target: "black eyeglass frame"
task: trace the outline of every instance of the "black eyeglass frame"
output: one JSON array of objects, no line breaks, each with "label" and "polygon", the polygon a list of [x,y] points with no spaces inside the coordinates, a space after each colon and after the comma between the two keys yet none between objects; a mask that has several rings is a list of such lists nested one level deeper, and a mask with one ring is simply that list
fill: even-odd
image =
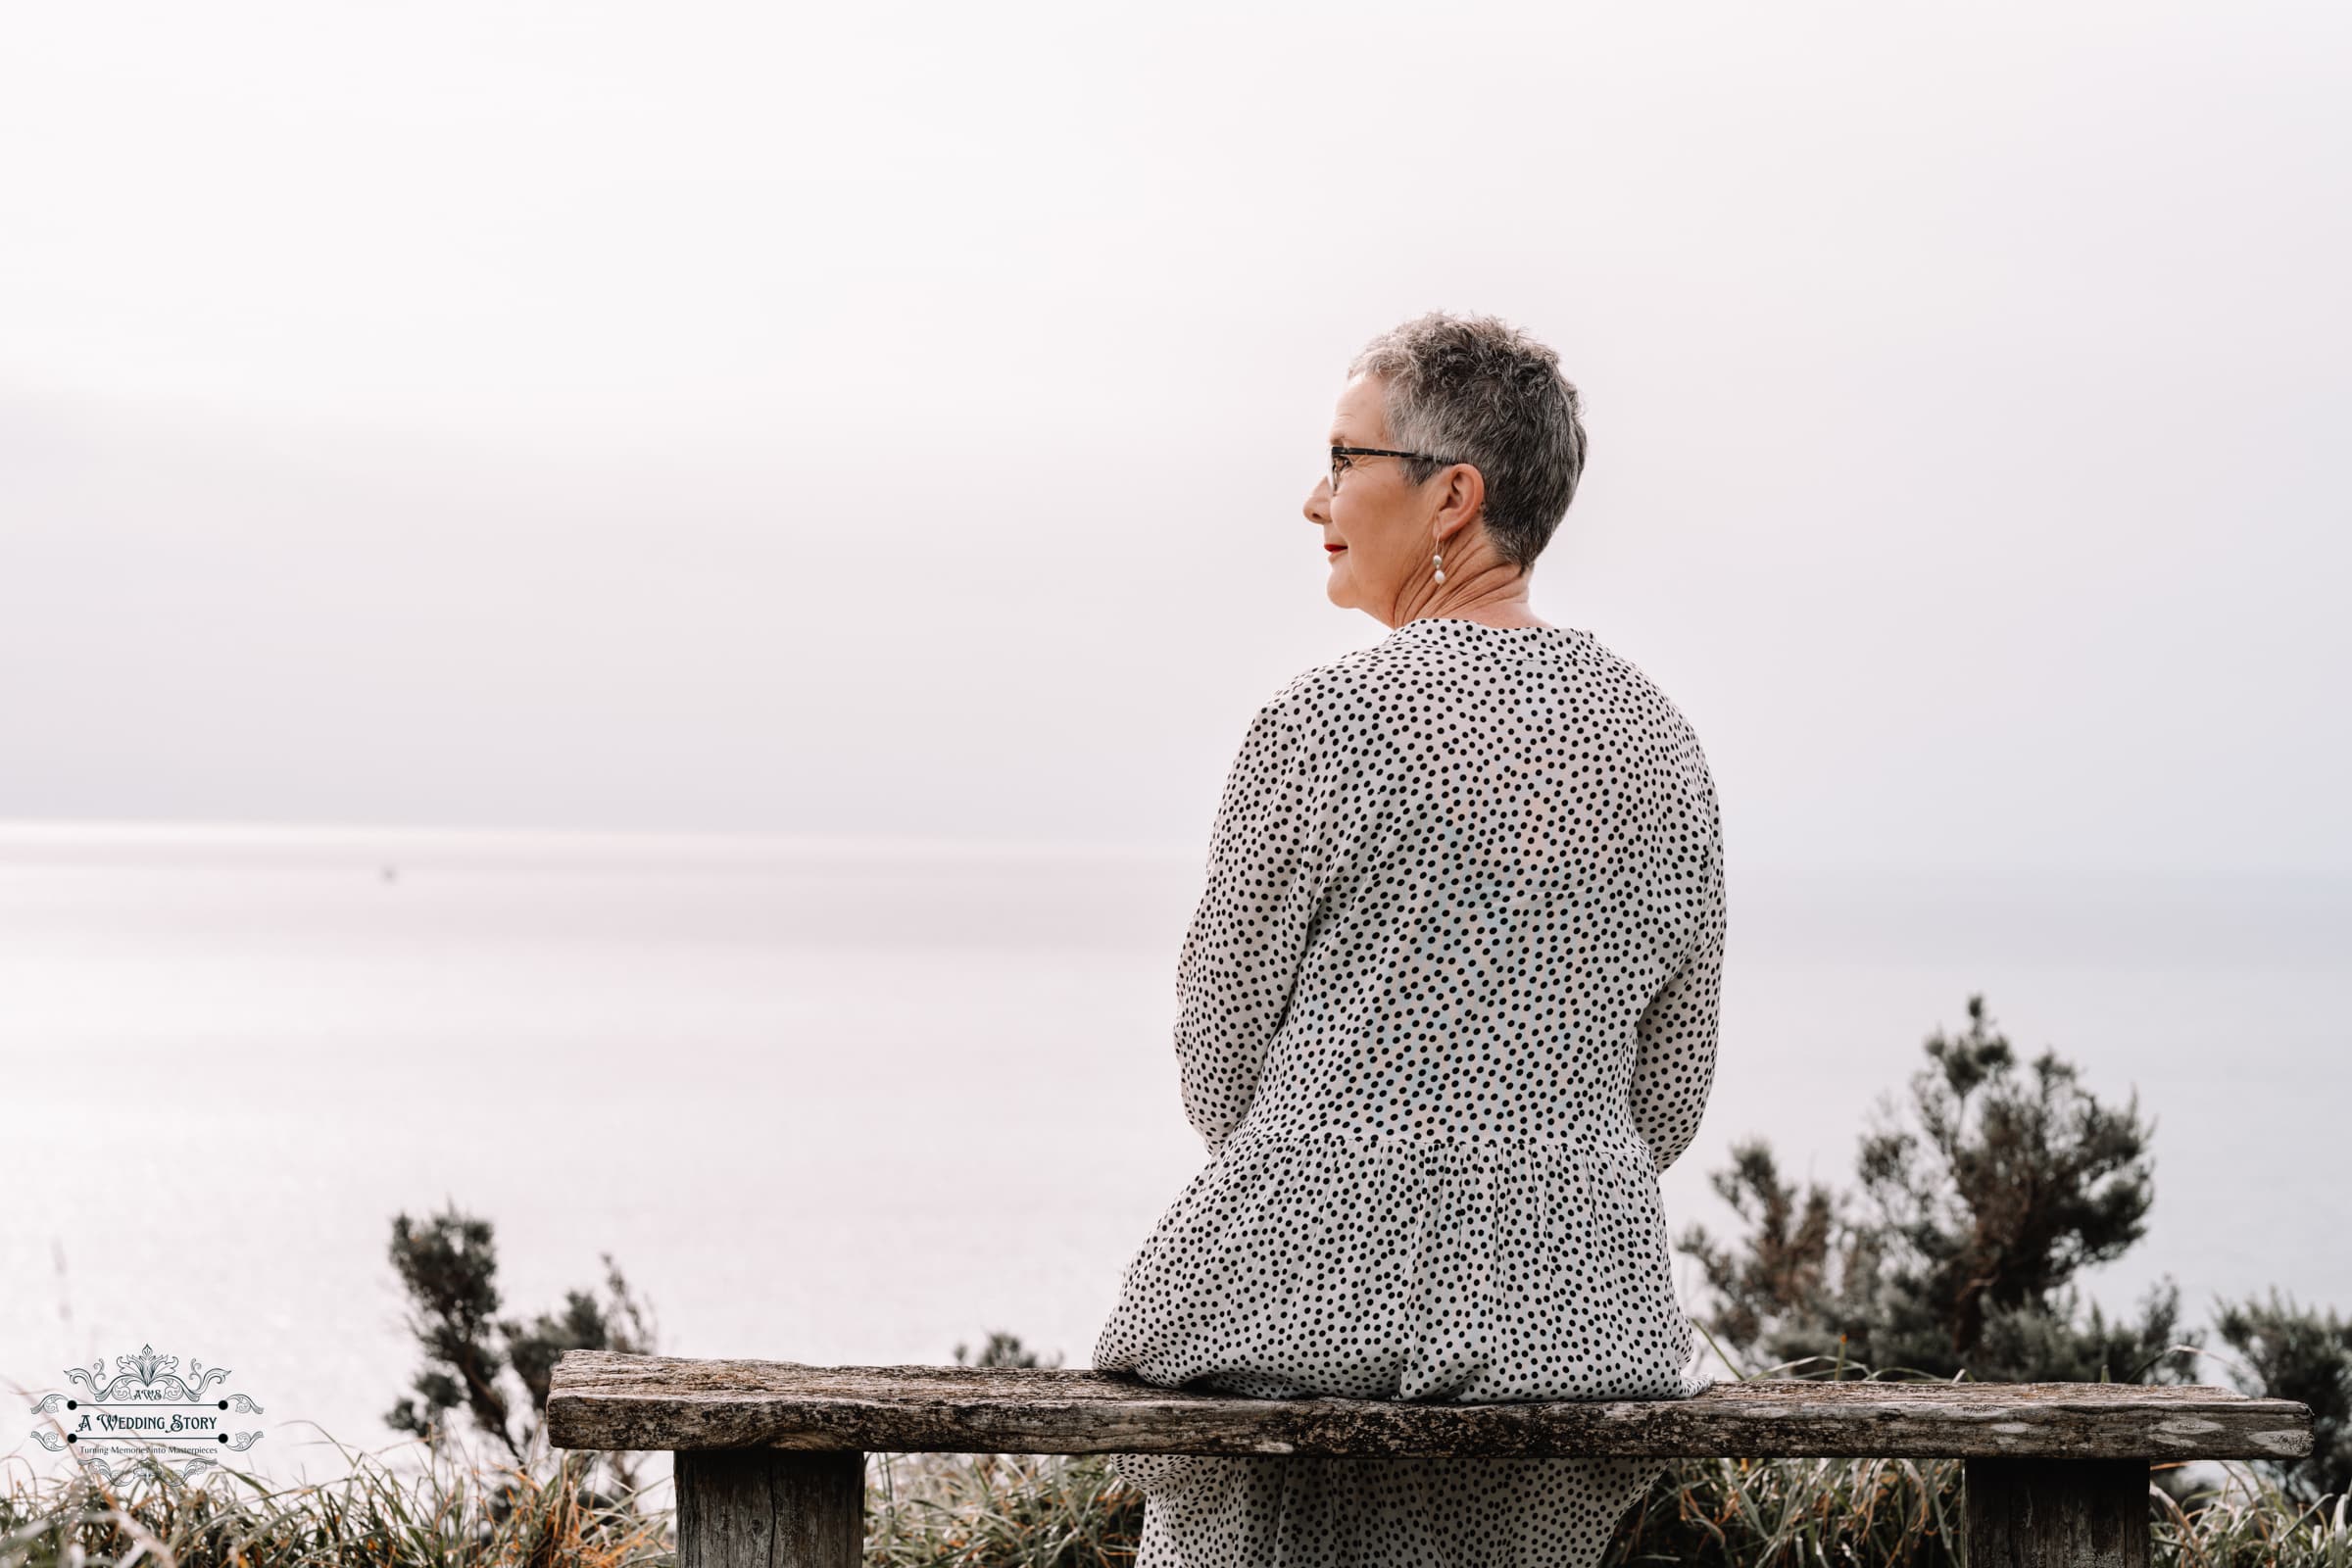
[{"label": "black eyeglass frame", "polygon": [[1338,469],[1336,460],[1342,457],[1384,456],[1429,463],[1444,466],[1450,466],[1457,461],[1425,454],[1393,450],[1335,445],[1329,449],[1334,462],[1333,481],[1336,487]]}]

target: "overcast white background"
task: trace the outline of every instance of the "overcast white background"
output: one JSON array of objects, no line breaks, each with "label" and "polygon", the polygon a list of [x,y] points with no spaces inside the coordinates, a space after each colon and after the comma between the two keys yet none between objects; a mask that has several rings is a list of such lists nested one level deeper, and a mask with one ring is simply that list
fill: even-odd
[{"label": "overcast white background", "polygon": [[1725,1219],[1704,1184],[1740,1137],[1769,1134],[1790,1172],[1841,1184],[1866,1108],[1980,991],[2023,1053],[2053,1047],[2156,1119],[2159,1198],[2146,1243],[2085,1284],[2111,1309],[2172,1274],[2188,1316],[2274,1283],[2313,1304],[2352,1304],[2352,1194],[2341,1179],[2344,954],[2352,943],[2346,428],[2352,428],[2352,7],[2323,3],[847,7],[205,3],[0,5],[0,1088],[22,1190],[1,1214],[0,1372],[28,1389],[142,1343],[235,1368],[272,1409],[271,1466],[322,1429],[369,1446],[416,1358],[383,1249],[388,1217],[455,1201],[497,1222],[508,1300],[527,1312],[589,1281],[607,1246],[662,1308],[665,1350],[857,1362],[933,1359],[998,1326],[1083,1362],[1132,1247],[1200,1161],[1168,1058],[1173,968],[1221,783],[1254,709],[1296,673],[1387,634],[1326,601],[1319,531],[1301,517],[1347,361],[1371,334],[1429,308],[1498,313],[1553,343],[1587,399],[1592,462],[1532,599],[1644,668],[1693,721],[1723,800],[1731,914],[1721,1068],[1699,1142],[1667,1181],[1673,1221]]},{"label": "overcast white background", "polygon": [[1735,865],[2352,869],[2340,596],[2346,576],[2352,14],[2339,5],[618,7],[564,5],[17,7],[0,54],[0,817],[687,831],[875,832],[1197,845],[1250,711],[1293,673],[1386,633],[1324,600],[1317,533],[1298,515],[1346,359],[1373,331],[1430,307],[1496,312],[1551,341],[1589,399],[1591,468],[1533,586],[1539,615],[1592,631],[1652,674],[1694,721],[1719,778]]}]

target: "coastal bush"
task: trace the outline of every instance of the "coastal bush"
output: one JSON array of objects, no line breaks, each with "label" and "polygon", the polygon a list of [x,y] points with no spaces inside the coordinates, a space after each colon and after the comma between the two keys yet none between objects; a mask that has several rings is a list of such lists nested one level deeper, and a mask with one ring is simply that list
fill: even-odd
[{"label": "coastal bush", "polygon": [[[565,1350],[577,1348],[654,1353],[658,1337],[649,1304],[635,1294],[610,1253],[600,1254],[606,1269],[604,1293],[569,1291],[562,1313],[541,1312],[528,1322],[501,1316],[494,1228],[489,1221],[461,1211],[452,1203],[420,1223],[402,1212],[393,1219],[389,1255],[408,1300],[406,1322],[425,1360],[411,1382],[412,1396],[402,1396],[385,1417],[387,1425],[440,1447],[454,1442],[450,1414],[464,1408],[477,1433],[498,1443],[512,1460],[520,1461],[538,1440],[555,1365]],[[638,1486],[629,1456],[614,1454],[600,1460],[623,1494]],[[510,1369],[531,1412],[517,1430]]]},{"label": "coastal bush", "polygon": [[2352,1494],[2352,1321],[2299,1306],[2274,1290],[2264,1298],[2223,1303],[2216,1330],[2237,1354],[2231,1374],[2242,1391],[2301,1401],[2314,1412],[2314,1452],[2304,1461],[2269,1461],[2264,1467],[2287,1493],[2310,1501]]},{"label": "coastal bush", "polygon": [[1019,1336],[1001,1330],[990,1332],[985,1343],[975,1355],[969,1346],[959,1343],[954,1348],[956,1363],[983,1368],[1006,1367],[1017,1368],[1059,1368],[1062,1358],[1058,1351],[1042,1360],[1039,1352],[1025,1348]]},{"label": "coastal bush", "polygon": [[2153,1193],[2151,1131],[2133,1099],[2116,1107],[2085,1089],[2078,1069],[2049,1051],[2026,1064],[1992,1024],[1981,995],[1969,997],[1965,1031],[1931,1034],[1905,1103],[1883,1100],[1858,1149],[1854,1190],[1788,1182],[1764,1140],[1740,1142],[1711,1183],[1746,1228],[1726,1241],[1693,1224],[1677,1243],[1700,1264],[1714,1300],[1700,1321],[1735,1366],[1770,1362],[1835,1376],[1856,1364],[1994,1381],[2182,1381],[2190,1374],[2199,1335],[2181,1330],[2179,1294],[2169,1281],[2150,1292],[2133,1319],[2112,1319],[2094,1302],[2085,1309],[2071,1281],[2081,1269],[2116,1259],[2143,1235]]}]

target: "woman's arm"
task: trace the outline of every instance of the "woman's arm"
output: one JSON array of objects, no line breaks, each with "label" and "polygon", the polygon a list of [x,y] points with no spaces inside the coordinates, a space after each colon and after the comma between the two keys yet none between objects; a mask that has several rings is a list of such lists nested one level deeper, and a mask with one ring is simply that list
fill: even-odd
[{"label": "woman's arm", "polygon": [[1631,1109],[1636,1128],[1651,1152],[1654,1165],[1661,1173],[1688,1148],[1700,1122],[1715,1067],[1726,925],[1722,863],[1718,845],[1699,930],[1678,968],[1648,1003],[1637,1023],[1637,1051],[1631,1088]]},{"label": "woman's arm", "polygon": [[1288,1009],[1324,882],[1322,858],[1330,801],[1318,776],[1319,737],[1303,698],[1288,690],[1258,710],[1227,777],[1212,833],[1206,886],[1190,923],[1178,965],[1179,1014],[1174,1033],[1186,1117],[1214,1152],[1240,1122],[1255,1095],[1265,1054]]}]

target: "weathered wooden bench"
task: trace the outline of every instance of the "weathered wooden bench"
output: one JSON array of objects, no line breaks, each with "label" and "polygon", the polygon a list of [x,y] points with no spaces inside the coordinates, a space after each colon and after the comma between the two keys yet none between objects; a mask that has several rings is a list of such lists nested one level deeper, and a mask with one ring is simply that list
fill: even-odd
[{"label": "weathered wooden bench", "polygon": [[1757,1382],[1722,1386],[1689,1400],[1449,1405],[1336,1399],[1259,1400],[1161,1389],[1120,1376],[1074,1370],[811,1366],[775,1362],[691,1359],[570,1350],[555,1368],[546,1420],[553,1445],[566,1449],[673,1450],[680,1568],[848,1568],[860,1562],[865,1452],[1303,1454],[1361,1456],[1914,1457],[1963,1459],[1971,1568],[2125,1568],[2149,1561],[2149,1467],[2151,1460],[2301,1457],[2312,1448],[2311,1412],[2304,1405],[2207,1387]]}]

